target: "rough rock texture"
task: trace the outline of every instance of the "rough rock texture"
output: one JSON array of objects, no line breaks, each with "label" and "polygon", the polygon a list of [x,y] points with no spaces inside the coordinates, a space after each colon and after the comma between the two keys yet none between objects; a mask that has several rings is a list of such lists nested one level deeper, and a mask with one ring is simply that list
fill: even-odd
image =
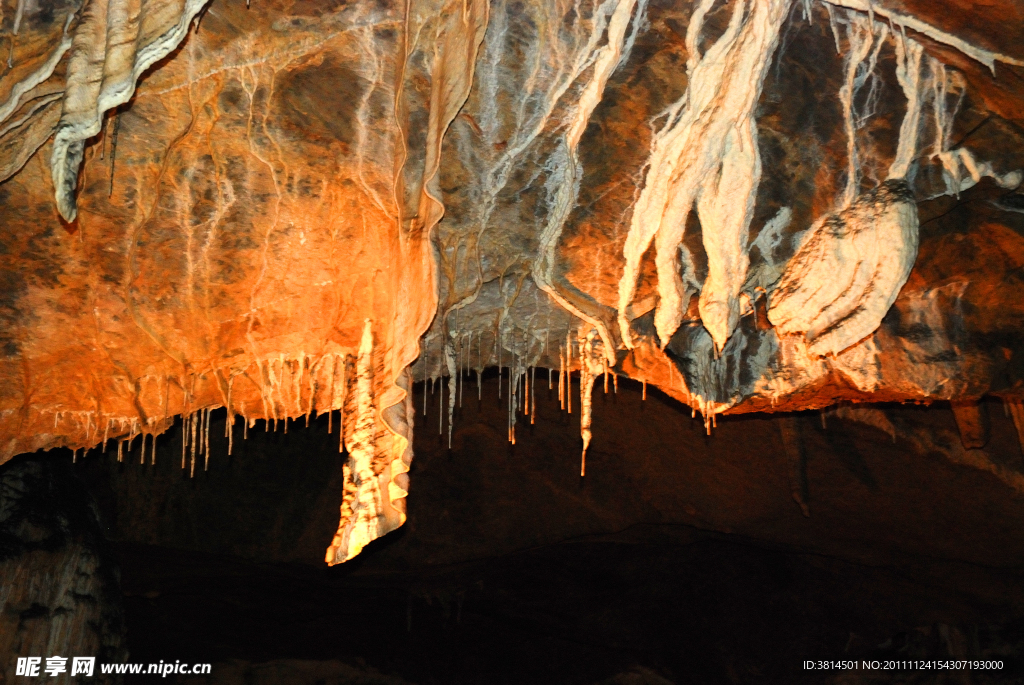
[{"label": "rough rock texture", "polygon": [[[449,431],[466,368],[508,367],[508,438],[539,366],[595,377],[604,367],[652,384],[703,413],[710,428],[717,413],[821,408],[840,401],[973,401],[990,392],[1013,400],[1023,395],[1019,268],[1024,262],[1024,197],[1018,190],[1024,165],[1024,91],[1018,2],[995,0],[975,9],[962,2],[566,0],[291,1],[93,0],[40,4],[10,0],[1,5],[11,55],[0,83],[0,421],[0,460],[45,447],[81,448],[161,433],[183,414],[181,463],[191,474],[206,467],[210,408],[226,407],[232,417],[278,421],[340,409],[340,445],[350,453],[341,520],[326,561],[342,562],[404,520],[413,427],[409,382],[444,376]],[[899,186],[898,203],[866,212],[885,192]]]},{"label": "rough rock texture", "polygon": [[72,656],[95,656],[98,663],[125,660],[124,625],[119,573],[90,497],[68,461],[22,457],[0,466],[0,648],[0,681],[11,684],[25,678],[14,676],[18,657],[37,657],[45,659],[57,655],[67,659],[67,669],[61,676],[44,676],[55,683],[86,682],[119,682],[119,678],[101,675],[97,666],[93,677],[70,676]]}]

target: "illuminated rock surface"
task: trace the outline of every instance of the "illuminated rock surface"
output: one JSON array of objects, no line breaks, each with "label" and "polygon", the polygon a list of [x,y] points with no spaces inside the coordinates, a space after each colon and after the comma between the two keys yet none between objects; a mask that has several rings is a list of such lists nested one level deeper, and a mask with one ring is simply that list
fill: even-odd
[{"label": "illuminated rock surface", "polygon": [[[333,565],[405,521],[413,425],[412,382],[444,377],[439,428],[449,434],[471,369],[504,368],[509,441],[560,358],[596,394],[612,372],[648,383],[699,411],[709,432],[717,414],[815,409],[852,401],[972,402],[987,394],[1005,398],[1017,418],[1024,380],[1024,308],[1019,270],[1024,264],[1024,48],[1024,16],[1018,2],[800,1],[667,2],[663,0],[326,2],[151,0],[4,4],[10,55],[0,88],[0,460],[39,449],[149,444],[183,415],[180,466],[197,475],[210,460],[210,410],[225,407],[233,450],[258,418],[280,423],[330,412],[334,439],[348,454],[340,525],[325,558]],[[576,396],[586,445],[604,430],[590,415],[591,398]],[[958,459],[988,471],[972,427]],[[1003,469],[999,478],[1015,485],[1020,472]]]}]

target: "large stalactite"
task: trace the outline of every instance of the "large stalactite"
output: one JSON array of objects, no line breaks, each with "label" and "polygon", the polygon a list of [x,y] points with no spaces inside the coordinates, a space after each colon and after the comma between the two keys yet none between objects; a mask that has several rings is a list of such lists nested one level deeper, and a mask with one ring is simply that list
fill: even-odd
[{"label": "large stalactite", "polygon": [[[1018,406],[1024,385],[1024,328],[1016,272],[1024,263],[1021,184],[1024,165],[1024,59],[1019,43],[965,27],[955,0],[946,15],[913,2],[841,0],[554,1],[414,0],[387,2],[65,0],[45,7],[3,4],[11,55],[0,81],[0,347],[0,462],[23,452],[62,446],[79,452],[114,441],[151,441],[184,415],[182,468],[204,468],[211,408],[227,407],[229,437],[237,441],[260,419],[287,431],[288,421],[328,411],[349,456],[340,525],[326,562],[341,563],[404,521],[414,419],[410,383],[443,378],[449,430],[470,369],[502,368],[512,442],[517,419],[531,417],[538,368],[580,373],[583,449],[600,433],[589,412],[592,387],[622,374],[656,386],[704,414],[709,431],[719,413],[818,408],[851,401],[972,401],[991,392]],[[999,1],[975,17],[992,25],[1018,11]]]}]

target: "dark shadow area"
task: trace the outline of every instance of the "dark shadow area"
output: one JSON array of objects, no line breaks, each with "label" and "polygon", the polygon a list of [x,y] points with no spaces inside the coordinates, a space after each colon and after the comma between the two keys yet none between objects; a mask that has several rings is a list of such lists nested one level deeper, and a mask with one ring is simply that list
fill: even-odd
[{"label": "dark shadow area", "polygon": [[[116,444],[80,457],[72,470],[92,494],[121,571],[129,657],[132,662],[211,662],[213,677],[168,677],[165,682],[198,683],[652,683],[1017,683],[1024,679],[1020,656],[1024,643],[1024,506],[1010,476],[1023,466],[1015,429],[996,401],[985,403],[992,427],[984,453],[1003,473],[964,463],[950,407],[871,406],[868,411],[796,414],[810,518],[793,501],[785,446],[776,419],[762,415],[722,416],[709,437],[700,417],[651,388],[644,402],[638,384],[620,379],[618,392],[594,385],[594,436],[585,479],[579,479],[579,394],[574,385],[573,415],[559,410],[557,383],[549,390],[546,370],[535,375],[536,420],[517,415],[517,444],[508,444],[508,381],[489,371],[478,399],[475,379],[465,378],[449,448],[440,387],[415,390],[416,438],[407,525],[374,543],[348,564],[327,568],[322,557],[337,525],[344,455],[338,452],[338,420],[293,421],[269,433],[260,421],[244,435],[240,421],[234,428],[232,457],[227,455],[223,410],[212,415],[209,458],[182,469],[181,424],[159,438],[154,466],[148,444],[143,466],[139,440],[116,461]],[[1002,660],[1000,671],[807,670],[804,661],[946,659]],[[70,453],[54,452],[46,459],[70,459]]]}]

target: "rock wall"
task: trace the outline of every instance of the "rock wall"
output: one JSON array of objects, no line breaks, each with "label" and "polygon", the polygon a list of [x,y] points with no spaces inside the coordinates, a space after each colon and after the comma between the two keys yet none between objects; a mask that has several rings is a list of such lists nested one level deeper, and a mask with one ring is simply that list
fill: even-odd
[{"label": "rock wall", "polygon": [[114,682],[115,678],[99,673],[98,665],[92,677],[70,676],[72,657],[95,657],[98,662],[122,661],[126,658],[124,621],[119,571],[90,496],[68,461],[25,457],[0,465],[0,659],[3,665],[0,678],[9,684],[24,678],[15,674],[18,657],[41,657],[40,672],[47,666],[45,659],[56,655],[67,659],[63,675],[44,676],[56,683]]}]

